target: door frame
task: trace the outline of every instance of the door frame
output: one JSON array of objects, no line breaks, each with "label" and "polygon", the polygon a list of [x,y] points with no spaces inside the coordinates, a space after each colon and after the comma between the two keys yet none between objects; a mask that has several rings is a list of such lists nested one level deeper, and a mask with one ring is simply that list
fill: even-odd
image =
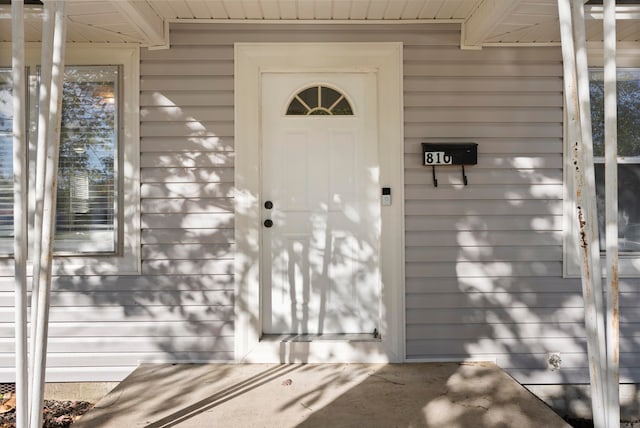
[{"label": "door frame", "polygon": [[[404,245],[404,151],[403,124],[402,43],[236,43],[235,48],[234,92],[235,178],[235,242],[236,246],[234,266],[235,300],[235,360],[241,362],[399,362],[405,360]],[[260,270],[262,214],[261,199],[261,75],[266,72],[355,72],[374,72],[377,77],[378,103],[378,128],[378,152],[381,187],[392,187],[392,205],[381,207],[380,266],[382,285],[380,339],[367,341],[328,341],[292,342],[261,340],[261,274]]]}]

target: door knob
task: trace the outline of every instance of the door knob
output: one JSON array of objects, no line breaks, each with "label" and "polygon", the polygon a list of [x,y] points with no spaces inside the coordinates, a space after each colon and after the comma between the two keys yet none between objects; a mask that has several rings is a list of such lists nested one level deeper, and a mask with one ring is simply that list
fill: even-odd
[{"label": "door knob", "polygon": [[264,226],[268,228],[271,228],[273,225],[273,221],[270,219],[268,219],[264,221]]},{"label": "door knob", "polygon": [[265,208],[270,210],[271,209],[273,208],[273,202],[268,200],[268,201],[265,202],[264,205]]}]

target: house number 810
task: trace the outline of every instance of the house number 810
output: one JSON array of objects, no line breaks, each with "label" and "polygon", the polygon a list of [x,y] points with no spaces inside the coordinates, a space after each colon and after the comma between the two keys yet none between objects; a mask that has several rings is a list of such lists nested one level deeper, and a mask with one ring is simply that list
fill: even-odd
[{"label": "house number 810", "polygon": [[425,152],[424,155],[425,156],[424,161],[424,165],[448,165],[452,164],[452,156],[443,152]]}]

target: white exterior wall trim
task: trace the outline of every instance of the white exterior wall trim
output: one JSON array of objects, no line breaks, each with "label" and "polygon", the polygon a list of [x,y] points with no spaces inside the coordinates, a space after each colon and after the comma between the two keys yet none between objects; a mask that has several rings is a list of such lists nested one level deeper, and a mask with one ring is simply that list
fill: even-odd
[{"label": "white exterior wall trim", "polygon": [[[566,232],[563,237],[563,273],[565,278],[580,278],[580,262],[577,247],[578,226],[573,207],[575,206],[574,187],[574,182],[571,175],[571,150],[566,128],[567,118],[565,108],[564,119],[565,124],[564,137],[564,196],[563,200],[564,218],[564,228]],[[617,68],[640,68],[640,45],[633,43],[619,43],[616,54]],[[629,255],[621,254],[619,258],[619,275],[623,278],[640,278],[640,257],[634,253]],[[603,43],[589,43],[588,48],[588,62],[590,67],[603,67]],[[601,255],[601,265],[602,277],[607,276],[604,249]]]},{"label": "white exterior wall trim", "polygon": [[193,19],[187,18],[173,18],[166,21],[170,23],[191,24],[232,24],[271,25],[275,24],[304,25],[336,25],[338,24],[351,25],[413,25],[418,24],[428,26],[436,24],[461,24],[466,21],[463,19],[437,19],[427,20],[423,19],[401,20],[375,19],[368,20],[366,19],[333,19],[329,20],[311,19],[213,19],[197,18]]},{"label": "white exterior wall trim", "polygon": [[[66,48],[65,62],[68,66],[79,65],[110,65],[115,64],[123,66],[122,114],[122,140],[118,147],[123,153],[124,160],[119,173],[122,185],[118,191],[123,193],[118,209],[122,210],[122,224],[118,224],[118,228],[124,228],[120,234],[122,241],[120,253],[115,255],[54,256],[52,270],[54,276],[71,275],[105,275],[109,274],[128,275],[137,275],[141,273],[140,216],[140,127],[139,106],[140,78],[140,53],[138,47],[124,44],[107,45],[69,44]],[[25,65],[32,67],[38,66],[40,61],[40,43],[27,43],[25,49]],[[13,258],[0,258],[0,276],[12,276],[14,272]],[[0,43],[0,58],[10,58],[10,44]],[[32,275],[32,264],[30,260],[28,266],[28,275]],[[35,177],[30,177],[31,182],[35,184]],[[4,61],[0,61],[0,66],[5,66]]]},{"label": "white exterior wall trim", "polygon": [[[347,362],[384,361],[403,361],[405,357],[404,308],[404,199],[402,51],[402,43],[267,43],[263,44],[239,43],[235,45],[235,130],[236,152],[235,175],[235,239],[237,247],[235,263],[235,349],[236,361],[250,362],[333,361]],[[261,326],[260,311],[260,232],[261,228],[260,191],[260,77],[262,72],[293,71],[322,71],[343,72],[354,71],[376,71],[379,103],[377,116],[386,119],[379,122],[380,185],[393,188],[395,203],[382,209],[381,255],[382,297],[382,340],[378,342],[321,342],[287,343],[260,341]]]}]

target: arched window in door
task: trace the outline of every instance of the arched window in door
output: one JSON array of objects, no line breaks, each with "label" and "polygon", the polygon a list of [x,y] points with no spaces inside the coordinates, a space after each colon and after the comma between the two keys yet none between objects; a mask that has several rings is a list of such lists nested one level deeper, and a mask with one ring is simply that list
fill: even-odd
[{"label": "arched window in door", "polygon": [[304,89],[294,96],[287,109],[286,116],[313,115],[354,115],[353,110],[345,95],[330,87],[319,85],[315,85]]}]

